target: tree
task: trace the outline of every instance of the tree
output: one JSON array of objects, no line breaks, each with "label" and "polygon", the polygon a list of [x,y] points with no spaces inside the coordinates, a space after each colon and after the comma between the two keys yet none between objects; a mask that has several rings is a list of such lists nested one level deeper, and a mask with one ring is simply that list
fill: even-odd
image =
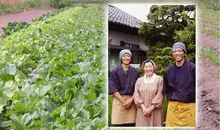
[{"label": "tree", "polygon": [[175,31],[179,31],[184,29],[186,27],[192,22],[190,21],[195,21],[195,6],[193,5],[186,5],[188,6],[180,5],[168,5],[160,6],[154,5],[150,8],[150,12],[147,17],[148,17],[149,22],[147,23],[143,23],[141,29],[140,27],[139,34],[145,37],[145,42],[150,46],[155,46],[157,42],[162,42],[169,45],[165,45],[163,46],[168,46],[172,45],[175,41],[173,37],[174,34],[175,36]]},{"label": "tree", "polygon": [[195,12],[195,6],[193,5],[186,5],[188,6],[180,5],[167,5],[159,6],[155,5],[150,8],[150,12],[148,16],[149,22],[147,23],[143,23],[142,26],[139,30],[139,34],[143,36],[147,45],[149,46],[149,50],[147,53],[147,58],[150,59],[154,60],[157,65],[159,69],[156,74],[163,75],[164,69],[174,62],[171,55],[172,49],[172,45],[176,42],[182,42],[186,45],[187,51],[187,60],[189,60],[193,62],[195,62]]},{"label": "tree", "polygon": [[184,29],[179,31],[175,31],[175,36],[174,34],[173,38],[175,41],[176,42],[178,41],[186,44],[187,50],[187,59],[190,61],[195,63],[195,21],[191,21],[189,25],[186,27],[184,27]]}]

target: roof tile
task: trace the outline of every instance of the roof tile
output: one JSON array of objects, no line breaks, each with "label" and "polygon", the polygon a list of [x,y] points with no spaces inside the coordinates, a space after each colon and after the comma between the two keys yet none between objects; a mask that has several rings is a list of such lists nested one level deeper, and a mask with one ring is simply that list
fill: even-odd
[{"label": "roof tile", "polygon": [[142,21],[125,12],[114,6],[110,5],[108,5],[108,21],[114,23],[120,24],[134,28],[139,28],[141,27],[141,23]]}]

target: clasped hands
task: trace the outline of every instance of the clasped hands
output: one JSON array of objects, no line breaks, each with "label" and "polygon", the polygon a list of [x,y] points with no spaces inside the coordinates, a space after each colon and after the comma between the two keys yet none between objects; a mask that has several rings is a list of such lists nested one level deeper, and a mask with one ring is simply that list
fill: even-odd
[{"label": "clasped hands", "polygon": [[131,98],[125,98],[123,102],[122,101],[122,106],[126,109],[130,109],[132,105],[133,101],[133,99]]},{"label": "clasped hands", "polygon": [[141,104],[142,112],[143,110],[143,115],[147,116],[151,116],[151,114],[155,107],[156,106],[152,105],[151,106],[147,108],[144,104]]}]

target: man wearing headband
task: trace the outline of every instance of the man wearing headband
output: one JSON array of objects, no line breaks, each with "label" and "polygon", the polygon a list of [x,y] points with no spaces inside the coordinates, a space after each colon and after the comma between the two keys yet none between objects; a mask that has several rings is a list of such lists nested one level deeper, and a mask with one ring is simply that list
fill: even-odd
[{"label": "man wearing headband", "polygon": [[166,123],[166,127],[195,127],[196,122],[195,121],[195,112],[196,114],[195,105],[195,97],[196,93],[195,88],[195,64],[194,64],[190,62],[185,59],[186,52],[186,48],[184,44],[179,42],[178,42],[173,45],[172,50],[172,56],[175,60],[175,64],[172,65],[165,69],[164,75],[164,79],[163,94],[166,94],[169,102],[168,103],[167,116]]},{"label": "man wearing headband", "polygon": [[133,96],[135,84],[136,80],[138,79],[140,75],[138,71],[134,68],[130,66],[130,63],[132,55],[131,51],[127,49],[125,49],[120,51],[119,56],[120,62],[121,60],[121,65],[113,70],[112,71],[110,75],[109,82],[109,94],[113,94],[112,113],[111,123],[115,126],[135,126],[136,114],[136,107],[134,103],[134,99]]}]

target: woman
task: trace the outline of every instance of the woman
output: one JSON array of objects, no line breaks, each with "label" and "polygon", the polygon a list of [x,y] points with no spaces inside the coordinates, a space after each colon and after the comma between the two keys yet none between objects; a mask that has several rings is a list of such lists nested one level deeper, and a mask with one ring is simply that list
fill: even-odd
[{"label": "woman", "polygon": [[110,75],[109,82],[109,94],[113,94],[112,113],[112,118],[111,123],[115,126],[135,126],[136,114],[136,105],[135,107],[133,96],[135,84],[136,81],[140,76],[139,72],[134,68],[130,66],[130,63],[132,55],[131,51],[127,49],[125,49],[119,52],[119,58],[121,61],[121,66],[118,67],[113,70],[112,71]]},{"label": "woman", "polygon": [[162,77],[159,76],[155,74],[157,67],[153,61],[151,60],[146,60],[145,62],[144,60],[142,67],[144,71],[144,76],[139,78],[136,83],[135,85],[134,100],[137,107],[136,124],[136,126],[162,126],[163,124],[163,115],[162,111],[163,97],[162,93],[163,81]]}]

